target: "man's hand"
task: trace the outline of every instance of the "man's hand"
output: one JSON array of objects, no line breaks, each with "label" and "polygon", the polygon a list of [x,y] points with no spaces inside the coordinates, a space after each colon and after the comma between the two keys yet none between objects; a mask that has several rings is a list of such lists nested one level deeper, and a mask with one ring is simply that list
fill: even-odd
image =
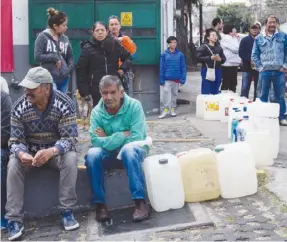
[{"label": "man's hand", "polygon": [[33,161],[32,165],[36,167],[40,167],[51,159],[53,156],[54,155],[53,148],[48,148],[50,149],[44,149],[37,152],[33,160]]},{"label": "man's hand", "polygon": [[130,136],[130,131],[124,131],[124,135],[127,137]]},{"label": "man's hand", "polygon": [[56,66],[59,70],[61,68],[62,64],[61,60],[59,60],[56,64]]},{"label": "man's hand", "polygon": [[19,154],[19,158],[23,164],[23,165],[30,166],[32,165],[33,160],[33,156],[29,154],[24,152],[20,152]]},{"label": "man's hand", "polygon": [[121,43],[123,38],[124,37],[118,37],[119,42]]},{"label": "man's hand", "polygon": [[99,128],[97,128],[94,130],[94,134],[98,136],[99,137],[106,137],[107,136],[103,129]]},{"label": "man's hand", "polygon": [[120,69],[119,68],[118,72],[121,77],[124,75],[124,71]]},{"label": "man's hand", "polygon": [[287,71],[287,69],[283,68],[282,69],[281,67],[280,72],[282,72],[286,73]]}]

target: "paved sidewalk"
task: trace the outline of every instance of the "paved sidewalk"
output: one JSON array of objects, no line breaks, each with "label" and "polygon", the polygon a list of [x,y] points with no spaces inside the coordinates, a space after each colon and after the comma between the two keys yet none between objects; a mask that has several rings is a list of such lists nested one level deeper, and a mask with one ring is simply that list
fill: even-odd
[{"label": "paved sidewalk", "polygon": [[[263,176],[260,181],[261,186],[258,193],[252,196],[232,200],[218,199],[214,201],[204,202],[201,205],[215,225],[211,227],[202,227],[180,231],[152,232],[146,233],[141,235],[140,240],[206,240],[265,240],[282,241],[287,239],[287,206],[281,202],[278,198],[266,189],[267,177]],[[179,138],[188,138],[201,139],[204,141],[192,142],[155,142],[152,150],[152,154],[164,153],[168,152],[175,153],[199,147],[208,147],[213,148],[218,142],[214,140],[209,140],[195,124],[194,118],[184,115],[176,118],[163,120],[158,123],[156,121],[149,123],[149,130],[153,131],[154,139]],[[79,213],[75,215],[82,225],[78,231],[66,232],[61,230],[60,222],[58,216],[25,222],[25,240],[103,240],[104,238],[99,237],[98,229],[94,220],[94,213]],[[3,233],[3,239],[7,238]]]},{"label": "paved sidewalk", "polygon": [[[282,241],[287,239],[287,205],[278,199],[278,197],[271,193],[266,187],[268,180],[273,178],[263,175],[259,177],[260,188],[257,194],[243,198],[227,200],[223,199],[200,203],[208,213],[210,217],[215,223],[215,227],[210,227],[188,230],[178,232],[166,232],[151,234],[149,238],[153,240],[218,240],[233,240],[265,240]],[[166,122],[171,122],[170,126],[182,119],[182,125],[179,129],[184,128],[192,124],[199,132],[204,131],[204,137],[210,137],[214,139],[213,141],[204,143],[202,146],[213,148],[215,145],[228,142],[224,125],[221,126],[219,122],[210,122],[195,119],[193,115],[184,115],[171,119],[166,119]],[[165,150],[172,150],[176,147],[181,151],[197,147],[198,144],[176,144],[165,144]],[[172,128],[169,132],[173,132]],[[287,157],[285,155],[285,162]]]},{"label": "paved sidewalk", "polygon": [[[268,169],[268,175],[259,175],[259,181],[260,187],[258,193],[252,196],[236,199],[227,200],[221,198],[216,200],[201,203],[201,206],[215,225],[177,231],[153,232],[151,231],[140,236],[130,237],[128,239],[145,240],[174,240],[178,241],[183,240],[190,241],[255,240],[263,240],[282,241],[287,240],[287,199],[285,202],[287,191],[286,179],[287,157],[286,147],[287,137],[286,133],[287,128],[281,127],[280,155],[274,167]],[[200,91],[200,76],[196,73],[189,73],[187,83],[182,89],[179,97],[189,99],[192,105],[185,105],[178,108],[179,115],[175,118],[169,118],[162,120],[158,120],[156,116],[148,118],[148,131],[155,141],[151,150],[151,154],[171,153],[175,154],[179,152],[201,147],[206,147],[213,148],[218,144],[228,142],[227,135],[227,124],[216,122],[199,120],[195,118],[195,104],[196,96]],[[99,233],[99,229],[94,220],[94,212],[87,213],[77,213],[76,217],[81,224],[80,230],[69,232],[65,232],[61,230],[59,216],[27,221],[25,224],[25,240],[41,240],[45,241],[50,240],[72,241],[97,240],[104,240]],[[184,138],[194,139],[194,142],[176,142],[171,140]],[[2,240],[7,239],[7,235],[2,232]],[[88,145],[80,151],[84,153]],[[169,139],[169,142],[163,142],[162,139]],[[118,240],[125,237],[118,236]],[[274,193],[270,192],[273,186]]]}]

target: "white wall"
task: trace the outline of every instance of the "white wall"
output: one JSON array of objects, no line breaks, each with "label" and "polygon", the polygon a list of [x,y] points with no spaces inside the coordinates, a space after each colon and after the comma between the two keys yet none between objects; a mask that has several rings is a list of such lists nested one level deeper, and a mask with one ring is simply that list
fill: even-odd
[{"label": "white wall", "polygon": [[12,4],[13,24],[13,45],[27,45],[29,44],[28,15],[28,0],[12,0]]},{"label": "white wall", "polygon": [[167,45],[166,41],[169,36],[174,35],[174,4],[175,0],[161,0],[161,49],[162,53],[167,47]]}]

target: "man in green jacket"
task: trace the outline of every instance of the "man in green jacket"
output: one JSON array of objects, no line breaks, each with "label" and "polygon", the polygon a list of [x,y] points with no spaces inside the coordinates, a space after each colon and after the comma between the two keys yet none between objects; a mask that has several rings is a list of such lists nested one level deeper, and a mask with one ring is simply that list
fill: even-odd
[{"label": "man in green jacket", "polygon": [[145,200],[146,191],[144,175],[142,168],[142,163],[148,152],[147,146],[140,147],[135,141],[142,141],[146,139],[146,124],[145,115],[141,103],[125,94],[120,79],[116,76],[107,75],[103,77],[100,83],[100,92],[102,97],[97,106],[92,110],[90,122],[90,129],[89,131],[93,148],[90,149],[85,157],[87,170],[90,181],[93,194],[93,198],[92,202],[97,205],[96,214],[96,219],[101,222],[109,220],[108,210],[105,204],[104,171],[109,162],[117,158],[121,159],[126,170],[129,180],[129,186],[135,205],[135,211],[133,215],[133,221],[141,221],[147,219],[149,214],[149,208]]}]

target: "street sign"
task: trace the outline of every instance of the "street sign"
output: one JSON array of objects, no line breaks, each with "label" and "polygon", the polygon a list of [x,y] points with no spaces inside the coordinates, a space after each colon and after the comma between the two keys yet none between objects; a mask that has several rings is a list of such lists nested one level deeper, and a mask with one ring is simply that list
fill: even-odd
[{"label": "street sign", "polygon": [[121,25],[124,26],[132,26],[133,24],[133,19],[132,12],[121,12]]}]

